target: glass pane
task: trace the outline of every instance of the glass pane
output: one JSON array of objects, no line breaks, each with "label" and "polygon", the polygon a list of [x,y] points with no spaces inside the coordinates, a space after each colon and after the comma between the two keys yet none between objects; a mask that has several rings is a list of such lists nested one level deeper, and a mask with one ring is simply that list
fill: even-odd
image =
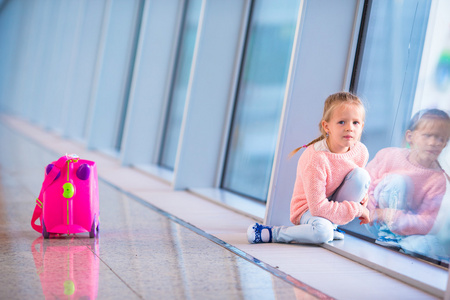
[{"label": "glass pane", "polygon": [[450,154],[447,145],[450,134],[450,119],[448,115],[450,107],[450,55],[450,22],[447,15],[450,10],[449,2],[446,9],[439,8],[433,21],[428,23],[431,1],[404,1],[378,0],[370,3],[370,13],[363,43],[362,55],[359,60],[355,88],[357,94],[368,102],[368,110],[363,141],[368,147],[371,159],[367,167],[372,181],[369,190],[369,207],[372,223],[368,226],[359,226],[356,221],[343,227],[358,233],[380,245],[392,248],[410,255],[448,266],[450,251],[450,197],[449,188]]},{"label": "glass pane", "polygon": [[190,0],[187,5],[182,35],[179,50],[173,85],[169,102],[169,108],[166,123],[165,133],[163,139],[160,162],[161,166],[163,166],[173,170],[174,168],[184,109],[192,62],[200,15],[202,0]]},{"label": "glass pane", "polygon": [[383,0],[371,2],[369,20],[365,35],[363,52],[358,65],[358,77],[355,85],[358,96],[367,101],[367,113],[364,131],[363,141],[368,148],[370,153],[375,153],[382,148],[389,146],[400,146],[402,142],[401,136],[410,117],[414,99],[429,11],[429,1],[397,1]]},{"label": "glass pane", "polygon": [[262,201],[266,201],[278,133],[279,123],[286,85],[300,1],[284,1],[280,2],[265,0],[254,2],[246,48],[241,74],[234,117],[229,144],[222,187],[230,190]]}]

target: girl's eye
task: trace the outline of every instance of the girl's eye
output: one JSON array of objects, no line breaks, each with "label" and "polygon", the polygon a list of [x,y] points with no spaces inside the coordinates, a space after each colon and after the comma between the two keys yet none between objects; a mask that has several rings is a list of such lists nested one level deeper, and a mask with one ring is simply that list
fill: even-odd
[{"label": "girl's eye", "polygon": [[353,124],[356,125],[360,124],[360,122],[358,121],[354,121]]},{"label": "girl's eye", "polygon": [[342,124],[342,125],[346,122],[342,121],[339,121],[338,124]]}]

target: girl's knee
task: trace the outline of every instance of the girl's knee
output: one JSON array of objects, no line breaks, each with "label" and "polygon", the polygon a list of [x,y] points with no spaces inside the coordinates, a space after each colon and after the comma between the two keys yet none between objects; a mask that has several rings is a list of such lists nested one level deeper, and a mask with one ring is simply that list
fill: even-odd
[{"label": "girl's knee", "polygon": [[375,198],[378,202],[378,206],[381,208],[387,208],[402,209],[404,208],[409,197],[413,192],[414,188],[411,179],[407,176],[402,175],[398,174],[387,174],[383,179],[375,188],[374,193]]},{"label": "girl's knee", "polygon": [[407,176],[399,174],[389,174],[385,176],[385,178],[381,181],[385,182],[386,186],[389,188],[396,188],[397,190],[404,191],[408,191],[411,187],[412,184],[411,179]]},{"label": "girl's knee", "polygon": [[314,234],[314,240],[315,238],[317,244],[325,243],[326,242],[333,240],[334,234],[334,228],[331,222],[327,220],[315,220],[311,225],[313,226]]},{"label": "girl's knee", "polygon": [[348,173],[340,187],[336,191],[332,196],[330,200],[340,202],[345,201],[361,202],[366,195],[370,184],[370,175],[365,169],[357,167]]},{"label": "girl's knee", "polygon": [[345,179],[346,180],[352,180],[367,188],[370,184],[371,180],[371,178],[368,172],[368,171],[363,168],[357,167],[358,168],[354,168],[352,171],[348,173]]}]

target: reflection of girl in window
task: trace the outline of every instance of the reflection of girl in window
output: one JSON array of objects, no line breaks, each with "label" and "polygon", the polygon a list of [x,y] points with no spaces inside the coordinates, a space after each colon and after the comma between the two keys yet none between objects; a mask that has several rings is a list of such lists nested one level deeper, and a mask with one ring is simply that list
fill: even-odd
[{"label": "reflection of girl in window", "polygon": [[293,151],[294,153],[306,146],[306,149],[299,159],[296,179],[291,204],[291,221],[297,226],[264,226],[257,223],[249,226],[247,233],[249,243],[273,242],[286,243],[291,242],[313,244],[318,244],[345,237],[342,233],[336,230],[337,225],[343,225],[358,217],[363,225],[369,222],[369,212],[366,207],[368,199],[367,195],[370,179],[369,174],[363,169],[368,159],[368,152],[366,147],[359,141],[364,124],[365,111],[362,103],[358,97],[350,93],[340,92],[329,96],[325,102],[323,116],[319,125],[322,135],[308,144]]},{"label": "reflection of girl in window", "polygon": [[367,166],[372,182],[369,189],[369,202],[368,207],[370,211],[371,222],[367,229],[377,236],[377,243],[389,246],[401,247],[400,242],[405,236],[428,234],[433,226],[445,193],[446,185],[445,173],[439,165],[438,157],[447,144],[450,133],[450,117],[444,112],[437,109],[421,110],[413,116],[405,135],[409,148],[386,148],[379,151],[375,157]]}]

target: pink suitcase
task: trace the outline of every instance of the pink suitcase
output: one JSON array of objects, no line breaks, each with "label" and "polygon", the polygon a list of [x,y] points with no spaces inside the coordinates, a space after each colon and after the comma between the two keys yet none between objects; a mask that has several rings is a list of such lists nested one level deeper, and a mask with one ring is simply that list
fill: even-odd
[{"label": "pink suitcase", "polygon": [[[53,162],[46,167],[46,173],[39,197],[36,200],[36,205],[31,222],[31,226],[38,232],[42,233],[44,238],[49,238],[50,234],[70,234],[88,232],[91,238],[97,236],[99,225],[99,206],[98,183],[96,166],[95,162],[81,159],[77,155],[66,155]],[[35,223],[38,218],[40,219],[40,226]]]},{"label": "pink suitcase", "polygon": [[98,239],[90,239],[88,243],[77,243],[75,239],[55,240],[57,239],[44,240],[41,236],[34,241],[31,247],[31,251],[33,256],[37,273],[40,279],[43,292],[45,299],[96,299],[98,294],[99,272],[99,267],[100,263],[99,256],[99,246]]}]

